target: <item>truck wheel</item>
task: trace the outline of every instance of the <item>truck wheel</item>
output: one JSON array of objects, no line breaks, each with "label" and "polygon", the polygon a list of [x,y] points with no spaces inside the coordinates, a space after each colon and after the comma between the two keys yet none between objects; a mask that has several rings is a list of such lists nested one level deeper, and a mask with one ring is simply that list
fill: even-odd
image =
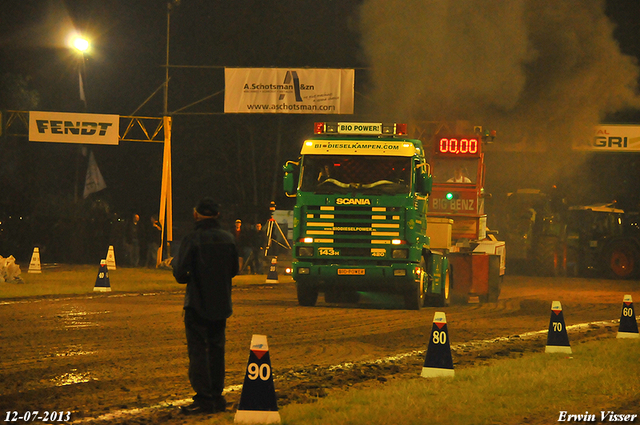
[{"label": "truck wheel", "polygon": [[414,283],[412,284],[411,288],[407,290],[404,294],[405,307],[409,310],[420,310],[425,304],[426,278],[427,280],[426,266],[426,262],[423,256],[419,266],[421,270],[420,278],[420,282]]},{"label": "truck wheel", "polygon": [[450,292],[452,279],[451,278],[451,272],[452,270],[450,266],[446,272],[442,293],[438,294],[433,294],[432,297],[433,302],[432,305],[438,307],[445,307],[450,305]]},{"label": "truck wheel", "polygon": [[301,285],[299,282],[297,285],[297,296],[299,305],[304,306],[311,306],[309,307],[315,306],[318,296],[318,288],[308,285]]},{"label": "truck wheel", "polygon": [[611,276],[616,279],[628,279],[633,277],[637,274],[639,258],[638,251],[634,246],[628,243],[616,243],[608,248],[605,252],[605,258],[604,256],[605,265]]},{"label": "truck wheel", "polygon": [[414,283],[412,288],[408,290],[404,293],[405,308],[409,310],[420,310],[424,305],[424,294],[423,285],[419,283]]}]

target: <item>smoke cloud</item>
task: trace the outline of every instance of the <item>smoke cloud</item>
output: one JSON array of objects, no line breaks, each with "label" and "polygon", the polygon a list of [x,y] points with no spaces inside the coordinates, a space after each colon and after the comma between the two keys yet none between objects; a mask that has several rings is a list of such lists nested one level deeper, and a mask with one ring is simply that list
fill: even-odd
[{"label": "smoke cloud", "polygon": [[443,121],[468,120],[471,124],[497,129],[503,147],[543,150],[550,144],[570,147],[573,141],[590,139],[595,126],[609,113],[629,107],[640,107],[638,92],[639,69],[635,58],[622,54],[613,34],[613,25],[604,12],[604,1],[558,0],[367,0],[362,4],[360,20],[363,47],[371,68],[374,88],[370,94],[379,110],[375,112],[385,119],[407,121]]}]

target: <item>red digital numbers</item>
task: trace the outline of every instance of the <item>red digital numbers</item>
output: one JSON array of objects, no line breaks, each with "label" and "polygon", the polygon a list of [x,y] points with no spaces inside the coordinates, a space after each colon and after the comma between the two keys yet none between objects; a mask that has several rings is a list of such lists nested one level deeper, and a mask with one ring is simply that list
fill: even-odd
[{"label": "red digital numbers", "polygon": [[445,138],[441,138],[439,144],[439,152],[449,154],[476,154],[478,151],[478,139],[468,139],[464,138],[460,139],[452,138],[451,139]]}]

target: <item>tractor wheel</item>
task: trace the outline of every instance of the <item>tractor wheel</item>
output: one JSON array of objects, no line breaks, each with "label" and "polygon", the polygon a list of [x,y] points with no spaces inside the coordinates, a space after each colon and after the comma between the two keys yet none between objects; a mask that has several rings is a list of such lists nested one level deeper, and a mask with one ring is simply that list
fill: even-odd
[{"label": "tractor wheel", "polygon": [[619,243],[615,243],[606,249],[604,256],[605,266],[611,277],[615,279],[629,279],[637,275],[640,259],[637,248],[630,244],[625,242],[621,242]]},{"label": "tractor wheel", "polygon": [[546,237],[542,237],[537,244],[534,252],[535,260],[536,274],[543,276],[560,276],[564,274],[566,270],[566,248],[563,248],[557,237],[551,236]]},{"label": "tractor wheel", "polygon": [[304,306],[308,306],[312,307],[316,304],[318,296],[318,290],[316,287],[309,285],[303,285],[299,283],[297,285],[297,296],[299,305]]},{"label": "tractor wheel", "polygon": [[580,273],[579,255],[577,250],[574,248],[567,248],[566,273],[567,277],[578,277]]}]

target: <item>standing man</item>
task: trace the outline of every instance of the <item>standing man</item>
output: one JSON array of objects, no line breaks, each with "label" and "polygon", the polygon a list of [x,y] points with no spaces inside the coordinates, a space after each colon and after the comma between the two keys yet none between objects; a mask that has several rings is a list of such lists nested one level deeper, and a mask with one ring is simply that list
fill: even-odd
[{"label": "standing man", "polygon": [[196,414],[222,412],[226,407],[226,401],[222,395],[225,373],[225,337],[226,319],[232,315],[232,304],[231,297],[232,279],[238,272],[238,256],[233,235],[222,229],[217,220],[219,216],[219,206],[209,198],[203,198],[194,210],[195,229],[183,238],[178,255],[173,261],[173,274],[177,283],[187,283],[184,306],[184,316],[189,359],[189,377],[192,387],[196,393],[192,404],[181,408],[182,413],[189,415]]},{"label": "standing man", "polygon": [[248,266],[247,262],[251,253],[250,234],[243,228],[241,219],[237,219],[235,222],[235,227],[233,235],[235,239],[236,245],[239,255],[239,265],[240,273]]},{"label": "standing man", "polygon": [[131,222],[128,223],[125,236],[125,242],[129,255],[130,267],[138,267],[140,260],[140,240],[141,242],[143,232],[142,227],[139,222],[141,217],[137,214],[133,213]]},{"label": "standing man", "polygon": [[152,215],[150,218],[150,222],[148,225],[148,229],[145,233],[147,236],[147,253],[146,257],[145,266],[155,268],[158,263],[158,250],[162,242],[162,228],[159,223],[156,215]]},{"label": "standing man", "polygon": [[262,231],[262,227],[261,223],[256,223],[255,227],[252,231],[251,245],[252,251],[251,257],[252,259],[251,269],[253,274],[263,274],[263,270],[264,248],[266,245],[266,233]]}]

